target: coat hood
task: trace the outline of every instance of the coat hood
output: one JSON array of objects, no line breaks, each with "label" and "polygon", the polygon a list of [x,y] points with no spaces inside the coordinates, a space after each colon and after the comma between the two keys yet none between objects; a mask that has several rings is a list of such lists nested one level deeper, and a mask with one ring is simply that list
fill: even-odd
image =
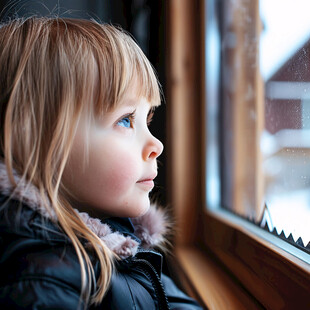
[{"label": "coat hood", "polygon": [[[162,247],[165,242],[165,237],[170,227],[167,214],[160,208],[152,204],[147,213],[140,217],[130,219],[134,228],[134,235],[138,238],[135,238],[129,235],[125,235],[113,230],[108,224],[103,222],[99,218],[94,218],[85,212],[81,212],[76,209],[74,209],[77,214],[90,230],[96,234],[107,246],[111,250],[122,259],[136,255],[139,245],[146,249],[157,247]],[[5,196],[10,197],[10,199],[16,200],[21,202],[51,221],[57,223],[57,216],[51,207],[49,211],[45,206],[47,199],[39,192],[38,188],[22,179],[15,170],[13,174],[17,187],[13,187],[9,179],[6,167],[4,163],[0,161],[0,193]]]}]

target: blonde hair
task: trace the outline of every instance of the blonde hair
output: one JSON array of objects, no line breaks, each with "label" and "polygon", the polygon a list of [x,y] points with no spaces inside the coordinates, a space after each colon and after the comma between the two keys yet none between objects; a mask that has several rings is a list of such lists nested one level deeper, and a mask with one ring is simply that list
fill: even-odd
[{"label": "blonde hair", "polygon": [[[102,301],[111,279],[114,255],[96,235],[88,229],[81,219],[73,210],[62,189],[62,175],[68,159],[79,118],[86,110],[97,115],[115,108],[134,80],[138,82],[140,94],[154,105],[160,104],[160,89],[152,67],[144,54],[131,37],[121,30],[109,25],[100,24],[94,21],[85,20],[39,17],[33,17],[25,19],[15,19],[0,26],[0,115],[1,119],[0,138],[0,156],[5,162],[12,185],[17,186],[13,176],[13,168],[28,182],[34,184],[46,200],[44,207],[50,212],[56,213],[59,224],[71,240],[77,254],[81,267],[82,282],[81,287],[81,297],[87,302],[98,304]],[[100,262],[101,272],[98,282],[94,283],[94,270],[89,256],[79,238],[88,240]]]}]

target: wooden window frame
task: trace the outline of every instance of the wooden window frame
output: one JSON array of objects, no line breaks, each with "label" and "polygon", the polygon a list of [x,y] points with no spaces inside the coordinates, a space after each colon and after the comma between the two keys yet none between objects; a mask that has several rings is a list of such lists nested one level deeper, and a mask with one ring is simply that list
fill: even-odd
[{"label": "wooden window frame", "polygon": [[[168,184],[169,200],[173,208],[177,224],[177,233],[175,239],[176,268],[185,287],[208,309],[310,309],[309,295],[310,289],[310,265],[272,243],[257,235],[255,231],[244,227],[249,225],[224,211],[207,211],[205,204],[205,170],[206,141],[205,126],[205,40],[205,0],[182,1],[178,0],[169,0],[167,4],[167,24],[168,28],[167,39],[167,108],[168,134],[166,147],[168,155]],[[281,242],[287,243],[264,231]]]}]

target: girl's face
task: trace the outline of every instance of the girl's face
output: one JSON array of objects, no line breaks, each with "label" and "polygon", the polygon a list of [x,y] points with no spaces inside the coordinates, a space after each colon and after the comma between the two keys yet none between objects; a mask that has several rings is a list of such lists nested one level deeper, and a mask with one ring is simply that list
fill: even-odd
[{"label": "girl's face", "polygon": [[76,135],[73,142],[73,148],[64,172],[63,181],[65,186],[74,197],[75,206],[91,211],[98,211],[110,216],[135,217],[144,214],[150,206],[149,193],[154,185],[153,180],[157,174],[157,157],[162,153],[163,147],[162,143],[151,134],[148,128],[148,119],[151,107],[149,102],[144,97],[136,98],[134,88],[125,95],[122,101],[115,110],[107,113],[102,117],[90,123],[83,116],[79,123]]}]

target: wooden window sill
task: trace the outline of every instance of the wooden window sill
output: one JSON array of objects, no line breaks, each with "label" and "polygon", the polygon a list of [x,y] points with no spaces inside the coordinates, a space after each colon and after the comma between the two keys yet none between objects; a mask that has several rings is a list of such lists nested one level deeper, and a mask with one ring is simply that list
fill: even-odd
[{"label": "wooden window sill", "polygon": [[215,213],[211,212],[206,212],[203,239],[207,246],[212,252],[248,292],[258,300],[260,304],[269,309],[310,309],[309,293],[310,291],[310,274],[309,255],[291,245],[277,237],[236,216],[234,216],[222,210]]},{"label": "wooden window sill", "polygon": [[179,246],[175,249],[176,257],[178,263],[176,267],[180,275],[180,279],[185,288],[204,305],[206,309],[217,310],[229,309],[233,310],[252,309],[262,309],[262,307],[236,282],[210,257],[204,252],[193,246]]}]

